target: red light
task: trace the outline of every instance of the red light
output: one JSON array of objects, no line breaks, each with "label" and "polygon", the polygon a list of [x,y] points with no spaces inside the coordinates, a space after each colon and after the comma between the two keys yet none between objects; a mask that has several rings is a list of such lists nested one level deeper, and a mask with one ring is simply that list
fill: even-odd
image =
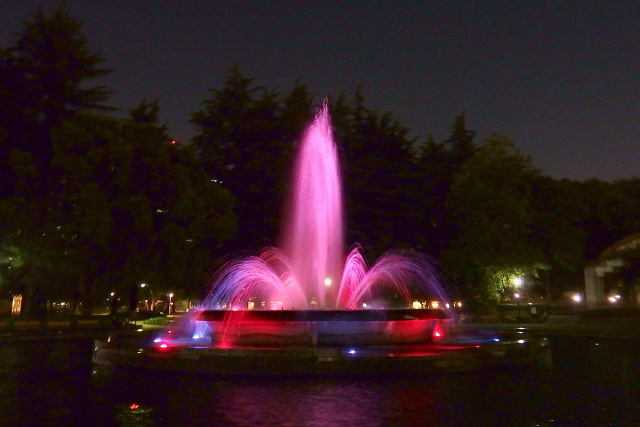
[{"label": "red light", "polygon": [[161,343],[159,347],[162,349],[164,349],[168,348],[168,345],[165,343]]},{"label": "red light", "polygon": [[442,330],[440,321],[438,321],[435,326],[433,330],[432,335],[433,339],[436,340],[443,338],[444,335]]},{"label": "red light", "polygon": [[139,407],[139,405],[134,403],[130,405],[130,409],[135,410],[133,409],[138,409]]}]

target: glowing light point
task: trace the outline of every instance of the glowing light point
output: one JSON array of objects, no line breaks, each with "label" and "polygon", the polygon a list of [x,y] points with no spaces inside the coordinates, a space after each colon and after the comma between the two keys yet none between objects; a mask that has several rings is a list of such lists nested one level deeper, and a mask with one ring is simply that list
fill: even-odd
[{"label": "glowing light point", "polygon": [[443,331],[442,331],[440,323],[438,322],[435,326],[432,333],[432,336],[434,340],[443,338]]},{"label": "glowing light point", "polygon": [[331,278],[325,278],[324,283],[324,285],[328,287],[332,285],[332,281]]}]

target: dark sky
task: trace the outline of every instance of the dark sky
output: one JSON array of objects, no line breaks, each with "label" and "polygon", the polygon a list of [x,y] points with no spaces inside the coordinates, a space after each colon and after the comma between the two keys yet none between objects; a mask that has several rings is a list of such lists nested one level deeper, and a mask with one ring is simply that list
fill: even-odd
[{"label": "dark sky", "polygon": [[[438,141],[446,138],[454,116],[466,110],[468,127],[477,131],[481,139],[496,131],[508,134],[523,153],[531,155],[536,166],[555,178],[587,179],[593,177],[609,180],[640,175],[640,1],[389,1],[385,2],[323,1],[105,0],[101,1],[69,0],[72,14],[85,23],[84,32],[92,48],[102,53],[116,73],[102,82],[117,92],[111,103],[124,109],[139,104],[142,99],[160,97],[163,116],[175,137],[186,140],[195,133],[188,120],[212,87],[220,88],[225,72],[237,61],[244,75],[255,78],[257,83],[288,93],[299,76],[320,98],[352,91],[362,82],[366,105],[391,112],[417,136],[432,134]],[[49,11],[59,2],[48,0],[0,0],[0,46],[8,46],[12,33],[41,4]]]}]

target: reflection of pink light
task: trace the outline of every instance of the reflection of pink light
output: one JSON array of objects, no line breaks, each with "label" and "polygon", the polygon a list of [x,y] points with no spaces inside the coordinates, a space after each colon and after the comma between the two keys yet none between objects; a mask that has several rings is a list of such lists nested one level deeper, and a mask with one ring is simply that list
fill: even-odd
[{"label": "reflection of pink light", "polygon": [[162,349],[166,349],[168,348],[168,344],[166,343],[162,343],[158,346]]}]

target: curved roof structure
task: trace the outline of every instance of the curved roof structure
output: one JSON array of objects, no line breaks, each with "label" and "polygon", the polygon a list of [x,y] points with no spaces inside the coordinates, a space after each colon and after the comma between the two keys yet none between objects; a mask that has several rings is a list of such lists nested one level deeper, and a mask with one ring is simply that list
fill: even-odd
[{"label": "curved roof structure", "polygon": [[634,233],[618,241],[606,249],[599,255],[599,260],[602,261],[613,258],[625,258],[640,257],[640,233]]}]

